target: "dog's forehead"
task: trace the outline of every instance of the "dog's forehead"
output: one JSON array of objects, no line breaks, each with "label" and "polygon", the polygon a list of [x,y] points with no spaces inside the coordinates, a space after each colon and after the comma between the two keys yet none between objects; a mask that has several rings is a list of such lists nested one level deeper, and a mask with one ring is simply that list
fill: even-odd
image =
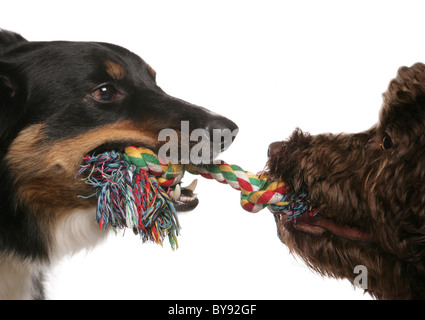
[{"label": "dog's forehead", "polygon": [[[155,73],[154,69],[141,58],[141,57],[127,49],[119,46],[107,43],[97,43],[91,54],[95,57],[96,61],[103,63],[100,67],[104,69],[108,75],[115,80],[122,80],[126,78],[130,79],[139,78],[144,75],[150,74],[149,75],[155,78]],[[98,59],[98,54],[102,55],[102,58]]]},{"label": "dog's forehead", "polygon": [[121,64],[109,59],[105,59],[104,63],[106,68],[106,72],[115,80],[123,80],[125,77],[126,73],[124,68]]},{"label": "dog's forehead", "polygon": [[18,49],[16,53],[20,55],[25,65],[32,65],[34,71],[37,72],[43,71],[48,72],[52,75],[56,71],[65,75],[76,74],[78,72],[87,76],[104,72],[114,80],[122,80],[126,78],[140,77],[142,73],[154,75],[154,71],[141,57],[122,47],[108,43],[96,42],[78,42],[55,41],[51,42],[31,42]]},{"label": "dog's forehead", "polygon": [[107,72],[112,76],[117,77],[123,76],[123,73],[133,70],[137,71],[141,68],[145,70],[149,68],[148,64],[138,55],[123,47],[116,45],[108,43],[95,43],[93,51],[96,57],[98,52],[103,55],[105,53],[104,57],[103,62],[106,67]]}]

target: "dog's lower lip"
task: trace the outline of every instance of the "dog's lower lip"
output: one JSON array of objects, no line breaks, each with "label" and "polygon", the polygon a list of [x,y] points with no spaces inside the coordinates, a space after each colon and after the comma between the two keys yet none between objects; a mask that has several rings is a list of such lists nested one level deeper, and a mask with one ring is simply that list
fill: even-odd
[{"label": "dog's lower lip", "polygon": [[177,212],[184,212],[193,210],[198,204],[199,202],[197,195],[190,190],[186,189],[182,189],[180,198],[176,200],[177,199],[172,199],[172,201]]},{"label": "dog's lower lip", "polygon": [[335,235],[349,240],[370,242],[373,240],[371,234],[360,230],[360,229],[346,225],[339,224],[326,217],[320,215],[312,216],[306,213],[304,213],[296,218],[296,224],[290,219],[286,218],[285,224],[287,225],[289,223],[293,225],[296,230],[305,232],[316,235],[320,235],[327,231]]},{"label": "dog's lower lip", "polygon": [[299,231],[305,232],[310,234],[319,235],[323,234],[326,230],[322,227],[313,225],[313,224],[307,222],[305,218],[307,216],[304,214],[302,215],[297,217],[295,221],[291,219],[286,215],[282,217],[284,221],[286,228],[291,227],[295,228],[298,232]]}]

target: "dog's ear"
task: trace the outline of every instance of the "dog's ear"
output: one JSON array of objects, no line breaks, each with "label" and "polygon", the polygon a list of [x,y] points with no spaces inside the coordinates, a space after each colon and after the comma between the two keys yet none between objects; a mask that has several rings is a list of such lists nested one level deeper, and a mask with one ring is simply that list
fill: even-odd
[{"label": "dog's ear", "polygon": [[399,68],[396,78],[391,81],[386,92],[383,95],[384,101],[384,105],[391,106],[413,104],[425,101],[425,64],[421,63],[417,63],[409,67],[403,67]]},{"label": "dog's ear", "polygon": [[12,78],[12,72],[8,71],[8,64],[1,61],[1,56],[7,52],[23,42],[27,42],[28,41],[19,34],[13,32],[0,29],[0,106],[4,104],[6,100],[13,98],[16,93],[17,87],[16,82]]},{"label": "dog's ear", "polygon": [[3,142],[7,140],[11,129],[20,121],[23,109],[23,95],[20,93],[22,89],[21,83],[12,70],[13,63],[2,61],[2,57],[0,57],[0,156],[3,148]]},{"label": "dog's ear", "polygon": [[0,29],[0,56],[2,55],[8,50],[23,42],[27,42],[28,41],[19,34],[13,32]]},{"label": "dog's ear", "polygon": [[1,59],[0,61],[0,107],[4,106],[7,102],[10,102],[14,97],[16,95],[17,87],[16,81],[13,78],[13,77],[7,69],[8,69],[6,63],[2,63]]}]

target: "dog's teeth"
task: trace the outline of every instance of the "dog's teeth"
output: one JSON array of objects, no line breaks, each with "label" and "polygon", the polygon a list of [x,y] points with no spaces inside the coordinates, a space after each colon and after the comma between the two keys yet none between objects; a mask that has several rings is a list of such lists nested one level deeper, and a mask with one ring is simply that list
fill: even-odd
[{"label": "dog's teeth", "polygon": [[193,192],[195,191],[197,185],[197,181],[199,180],[196,179],[192,181],[192,183],[185,187],[184,188],[189,190]]},{"label": "dog's teeth", "polygon": [[182,202],[190,202],[196,199],[196,195],[195,195],[191,197],[185,196],[181,196],[179,200]]},{"label": "dog's teeth", "polygon": [[178,185],[176,185],[175,189],[172,191],[170,193],[171,198],[176,199],[174,200],[178,200],[180,198],[181,194],[181,187],[179,183]]}]

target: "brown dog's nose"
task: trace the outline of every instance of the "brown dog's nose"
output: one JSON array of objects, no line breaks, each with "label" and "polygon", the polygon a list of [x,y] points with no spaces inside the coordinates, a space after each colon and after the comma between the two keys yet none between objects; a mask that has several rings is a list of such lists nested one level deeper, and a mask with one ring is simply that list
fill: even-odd
[{"label": "brown dog's nose", "polygon": [[268,152],[267,154],[269,158],[275,156],[280,148],[282,147],[283,143],[282,141],[277,141],[275,142],[274,142],[269,145]]}]

